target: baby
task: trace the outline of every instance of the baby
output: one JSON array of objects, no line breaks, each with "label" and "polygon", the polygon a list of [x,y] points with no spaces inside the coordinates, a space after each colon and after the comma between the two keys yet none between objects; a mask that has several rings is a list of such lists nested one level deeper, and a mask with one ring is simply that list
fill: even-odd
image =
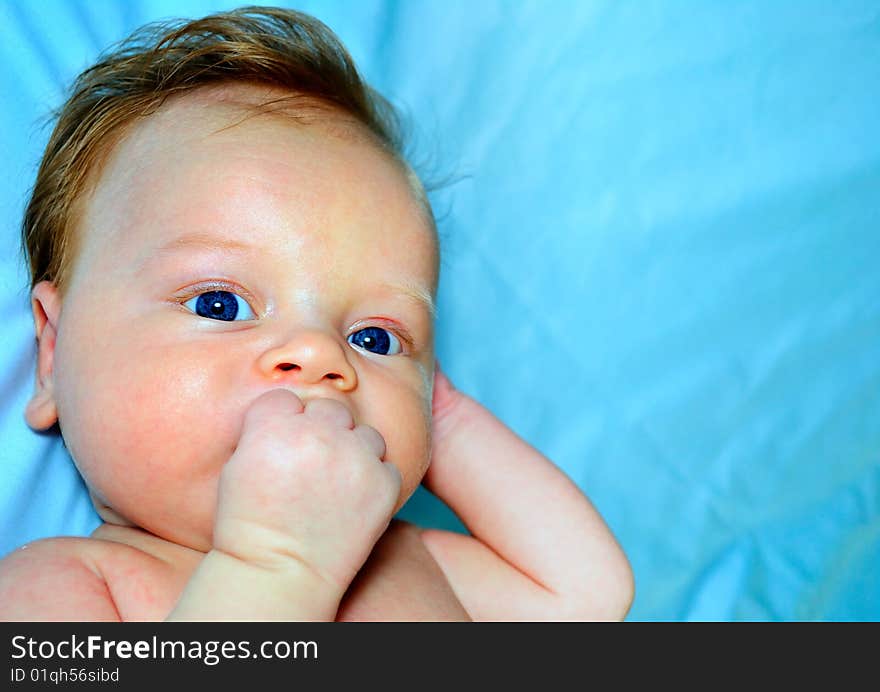
[{"label": "baby", "polygon": [[[345,50],[324,24],[291,10],[247,8],[176,26],[147,27],[79,77],[49,142],[26,215],[23,233],[32,273],[32,303],[38,347],[36,387],[25,414],[31,428],[45,431],[57,423],[103,523],[89,538],[48,538],[15,551],[0,562],[0,620],[454,620],[623,619],[633,598],[632,574],[624,554],[588,500],[558,469],[473,400],[455,390],[434,364],[433,324],[440,246],[422,185],[402,158],[389,104],[362,82]],[[422,481],[461,518],[471,535],[417,527],[391,519]]]}]

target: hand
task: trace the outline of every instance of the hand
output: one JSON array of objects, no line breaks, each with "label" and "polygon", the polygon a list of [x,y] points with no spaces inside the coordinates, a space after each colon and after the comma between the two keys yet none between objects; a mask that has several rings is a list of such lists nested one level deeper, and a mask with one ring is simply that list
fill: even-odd
[{"label": "hand", "polygon": [[475,437],[492,445],[495,431],[480,424],[486,416],[492,416],[481,404],[469,396],[457,390],[436,361],[435,366],[432,407],[432,448],[431,463],[423,481],[429,488],[437,466],[444,467],[455,465],[454,455],[458,452],[457,447],[465,447],[465,454],[472,446]]},{"label": "hand", "polygon": [[470,535],[428,528],[420,533],[423,542],[441,568],[462,605],[474,620],[562,620],[623,619],[634,597],[632,569],[610,530],[581,490],[558,467],[474,399],[456,390],[439,369],[434,372],[432,462],[422,482],[462,520]]},{"label": "hand", "polygon": [[276,389],[258,397],[247,410],[238,446],[221,473],[219,495],[214,534],[214,548],[253,564],[274,569],[306,567],[339,591],[340,598],[388,525],[400,491],[400,472],[391,462],[383,462],[385,443],[378,431],[366,425],[355,426],[351,413],[342,403],[328,399],[314,399],[305,404],[291,391]]}]

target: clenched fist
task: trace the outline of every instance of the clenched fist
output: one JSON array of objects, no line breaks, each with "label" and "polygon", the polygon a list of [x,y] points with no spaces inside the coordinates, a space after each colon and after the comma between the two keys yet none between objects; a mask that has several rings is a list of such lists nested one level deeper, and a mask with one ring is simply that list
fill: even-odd
[{"label": "clenched fist", "polygon": [[401,475],[393,464],[384,460],[385,442],[375,429],[365,425],[355,426],[352,414],[342,403],[321,397],[304,404],[295,393],[277,388],[258,397],[247,410],[238,446],[221,473],[213,542],[214,548],[257,566],[282,570],[289,566],[309,569],[342,595],[388,525],[400,491]]}]

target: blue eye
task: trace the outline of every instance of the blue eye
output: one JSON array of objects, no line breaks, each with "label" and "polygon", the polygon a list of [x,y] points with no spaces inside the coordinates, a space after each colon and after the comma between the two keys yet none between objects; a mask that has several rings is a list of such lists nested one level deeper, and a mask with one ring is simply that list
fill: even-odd
[{"label": "blue eye", "polygon": [[255,315],[247,302],[239,296],[229,291],[221,290],[206,291],[182,304],[199,316],[217,320],[228,321],[253,319]]},{"label": "blue eye", "polygon": [[369,327],[356,332],[348,337],[349,343],[375,354],[382,355],[395,355],[401,353],[402,349],[399,339],[391,333],[384,329],[376,327]]}]

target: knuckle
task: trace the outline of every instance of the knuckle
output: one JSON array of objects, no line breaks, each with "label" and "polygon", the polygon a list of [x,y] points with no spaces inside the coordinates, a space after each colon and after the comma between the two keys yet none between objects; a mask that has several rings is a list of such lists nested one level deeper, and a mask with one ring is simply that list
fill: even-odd
[{"label": "knuckle", "polygon": [[371,453],[382,459],[386,452],[386,445],[383,436],[373,427],[366,425],[360,425],[355,428],[355,431],[362,441],[367,447]]}]

